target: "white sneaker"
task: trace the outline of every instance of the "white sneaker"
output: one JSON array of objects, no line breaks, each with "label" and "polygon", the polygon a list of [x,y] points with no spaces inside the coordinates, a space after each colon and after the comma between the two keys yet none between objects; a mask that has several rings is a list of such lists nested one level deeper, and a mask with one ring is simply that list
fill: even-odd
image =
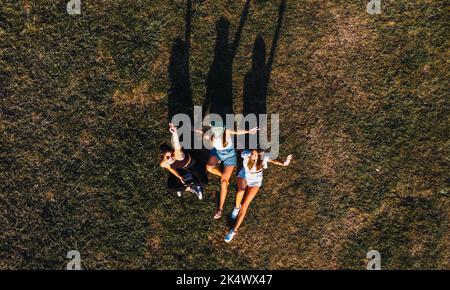
[{"label": "white sneaker", "polygon": [[236,219],[240,211],[241,207],[237,208],[235,207],[232,212],[231,215],[231,217],[233,220]]},{"label": "white sneaker", "polygon": [[197,186],[196,189],[197,195],[200,201],[201,200],[202,200],[203,195],[202,188],[199,186]]},{"label": "white sneaker", "polygon": [[188,188],[187,186],[186,191],[196,194],[198,197],[199,195],[199,194],[196,189],[189,187]]},{"label": "white sneaker", "polygon": [[231,241],[234,237],[236,233],[235,233],[233,229],[232,228],[226,236],[224,240],[224,241],[228,243],[231,242]]},{"label": "white sneaker", "polygon": [[182,196],[182,192],[180,191],[177,192],[178,197],[181,197]]}]

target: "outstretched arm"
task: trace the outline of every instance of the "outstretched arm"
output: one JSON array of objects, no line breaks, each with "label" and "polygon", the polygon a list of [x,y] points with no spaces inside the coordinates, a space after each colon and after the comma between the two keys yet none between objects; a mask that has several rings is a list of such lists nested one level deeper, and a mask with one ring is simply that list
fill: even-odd
[{"label": "outstretched arm", "polygon": [[260,128],[257,127],[253,128],[249,130],[235,130],[237,131],[231,130],[226,130],[231,134],[235,135],[252,134],[256,134],[256,133],[259,129]]},{"label": "outstretched arm", "polygon": [[166,169],[175,176],[184,184],[184,182],[183,178],[176,170],[172,168],[164,162],[162,162],[161,161],[160,166]]},{"label": "outstretched arm", "polygon": [[288,155],[285,161],[281,161],[277,159],[267,161],[269,162],[276,165],[283,166],[288,166],[290,163],[292,159],[292,154]]},{"label": "outstretched arm", "polygon": [[239,43],[244,26],[249,10],[250,6],[250,0],[246,0],[241,16],[238,28],[237,28],[235,36],[233,42],[231,46],[231,59],[233,60],[236,54],[236,53]]},{"label": "outstretched arm", "polygon": [[177,129],[174,124],[170,123],[169,125],[169,129],[172,134],[172,144],[174,149],[175,159],[178,160],[183,160],[185,156],[181,149],[182,149],[182,147],[180,143],[179,138],[177,131]]},{"label": "outstretched arm", "polygon": [[279,13],[276,27],[274,35],[272,42],[271,51],[270,50],[268,61],[266,66],[267,70],[267,84],[269,81],[271,72],[275,56],[275,54],[278,43],[280,36],[281,27],[285,10],[286,8],[286,0],[281,0],[280,2],[279,9]]}]

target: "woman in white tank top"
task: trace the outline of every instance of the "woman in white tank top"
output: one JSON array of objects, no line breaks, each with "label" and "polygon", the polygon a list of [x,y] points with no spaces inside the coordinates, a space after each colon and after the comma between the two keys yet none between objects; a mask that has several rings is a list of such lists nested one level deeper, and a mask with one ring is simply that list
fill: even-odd
[{"label": "woman in white tank top", "polygon": [[[261,150],[252,150],[250,151],[244,150],[241,155],[243,159],[243,166],[238,175],[238,191],[236,197],[236,205],[232,213],[232,219],[237,219],[234,226],[225,237],[225,242],[230,242],[238,230],[245,217],[249,205],[258,192],[262,184],[263,174],[263,170],[266,169],[269,162],[281,166],[288,166],[293,156],[289,154],[284,162],[275,159],[271,159],[270,155],[266,154]],[[245,193],[246,193],[244,201],[241,207],[241,203]]]}]

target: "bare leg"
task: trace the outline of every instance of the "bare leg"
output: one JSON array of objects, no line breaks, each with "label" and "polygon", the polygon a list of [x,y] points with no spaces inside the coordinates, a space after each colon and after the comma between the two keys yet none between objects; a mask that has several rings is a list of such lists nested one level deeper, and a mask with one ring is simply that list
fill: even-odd
[{"label": "bare leg", "polygon": [[246,195],[240,211],[235,225],[233,230],[235,231],[233,232],[237,232],[240,226],[244,219],[250,203],[256,195],[259,190],[259,187],[248,187],[247,189],[247,193]]},{"label": "bare leg", "polygon": [[220,200],[219,207],[213,219],[217,219],[221,217],[221,215],[225,201],[227,193],[229,182],[229,178],[230,178],[235,166],[225,166],[221,177],[221,183]]},{"label": "bare leg", "polygon": [[220,200],[220,204],[219,209],[223,211],[223,207],[227,193],[229,182],[229,180],[233,172],[234,168],[234,166],[225,166],[221,177],[221,183]]},{"label": "bare leg", "polygon": [[206,166],[207,171],[211,173],[220,177],[221,177],[222,174],[220,170],[217,165],[218,165],[219,161],[215,156],[210,156],[210,157]]},{"label": "bare leg", "polygon": [[238,188],[238,192],[236,193],[236,197],[235,208],[240,208],[242,201],[247,185],[246,179],[239,177],[237,179]]}]

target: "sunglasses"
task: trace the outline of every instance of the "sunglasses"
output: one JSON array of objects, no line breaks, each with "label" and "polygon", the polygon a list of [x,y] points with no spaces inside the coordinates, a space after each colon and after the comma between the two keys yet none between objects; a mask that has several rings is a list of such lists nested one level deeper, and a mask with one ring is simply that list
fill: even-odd
[{"label": "sunglasses", "polygon": [[171,159],[175,158],[174,157],[174,154],[172,153],[169,154],[171,155],[167,155],[167,153],[164,157],[166,160]]}]

